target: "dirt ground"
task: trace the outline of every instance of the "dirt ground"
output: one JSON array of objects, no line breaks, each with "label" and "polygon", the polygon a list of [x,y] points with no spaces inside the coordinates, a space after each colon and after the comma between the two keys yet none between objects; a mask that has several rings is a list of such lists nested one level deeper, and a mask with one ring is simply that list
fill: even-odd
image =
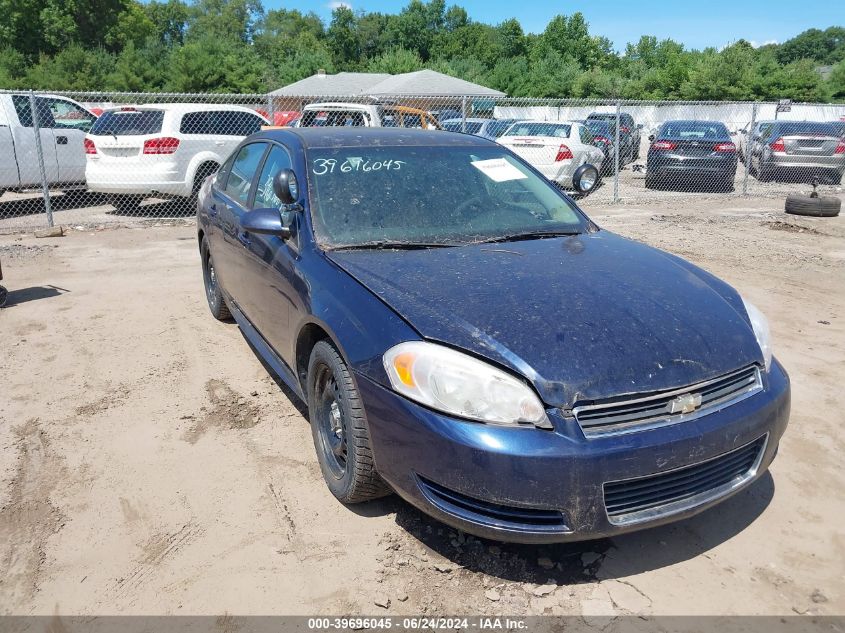
[{"label": "dirt ground", "polygon": [[65,238],[0,237],[0,253],[10,304],[0,312],[0,564],[0,612],[19,614],[589,614],[845,614],[845,476],[841,467],[845,438],[845,219],[800,219],[782,214],[782,200],[726,201],[598,207],[591,215],[606,228],[679,254],[731,282],[769,316],[777,354],[793,380],[793,414],[771,474],[717,508],[681,523],[602,541],[543,547],[498,544],[460,535],[429,519],[394,497],[354,508],[338,504],[322,482],[303,408],[278,387],[235,326],[213,321],[205,304],[193,227],[188,223],[147,228],[70,232]]}]

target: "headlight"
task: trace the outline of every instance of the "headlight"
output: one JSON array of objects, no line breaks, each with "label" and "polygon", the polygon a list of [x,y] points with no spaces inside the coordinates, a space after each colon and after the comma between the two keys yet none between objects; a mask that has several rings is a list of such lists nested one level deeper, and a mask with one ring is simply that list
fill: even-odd
[{"label": "headlight", "polygon": [[384,354],[383,361],[393,389],[406,397],[445,413],[484,422],[503,424],[534,424],[548,426],[544,407],[530,387],[513,376],[475,358],[447,347],[421,341],[399,343]]},{"label": "headlight", "polygon": [[771,365],[772,357],[772,351],[770,331],[768,322],[765,316],[750,302],[743,298],[743,302],[754,332],[756,338],[762,352],[764,358],[765,368],[768,371]]}]

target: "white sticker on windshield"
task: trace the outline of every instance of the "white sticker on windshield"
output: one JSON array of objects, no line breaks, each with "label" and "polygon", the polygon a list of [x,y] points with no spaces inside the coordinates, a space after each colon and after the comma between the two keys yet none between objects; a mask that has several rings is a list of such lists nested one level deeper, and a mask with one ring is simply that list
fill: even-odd
[{"label": "white sticker on windshield", "polygon": [[470,163],[495,182],[503,182],[507,181],[527,178],[527,175],[523,173],[515,166],[503,158],[496,159],[477,160]]}]

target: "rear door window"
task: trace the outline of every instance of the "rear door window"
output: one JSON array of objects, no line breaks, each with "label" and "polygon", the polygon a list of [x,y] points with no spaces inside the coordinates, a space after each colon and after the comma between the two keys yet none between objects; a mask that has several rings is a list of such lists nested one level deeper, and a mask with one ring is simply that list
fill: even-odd
[{"label": "rear door window", "polygon": [[248,202],[250,192],[255,175],[267,145],[266,143],[251,143],[241,148],[232,164],[225,187],[225,191],[228,196],[245,207]]},{"label": "rear door window", "polygon": [[164,110],[133,110],[131,111],[112,111],[106,112],[95,121],[90,134],[98,136],[121,136],[157,134],[161,132],[164,118]]},{"label": "rear door window", "polygon": [[248,112],[219,110],[221,111],[210,111],[190,112],[185,114],[180,125],[180,133],[188,135],[205,135],[238,136],[243,137],[248,136],[259,131],[264,123],[260,117]]},{"label": "rear door window", "polygon": [[[33,121],[29,96],[23,95],[12,95],[12,101],[21,126],[26,127],[33,127]],[[35,97],[36,108],[39,113],[38,122],[40,127],[48,128],[53,126],[54,122],[50,109],[48,99],[41,97]]]}]

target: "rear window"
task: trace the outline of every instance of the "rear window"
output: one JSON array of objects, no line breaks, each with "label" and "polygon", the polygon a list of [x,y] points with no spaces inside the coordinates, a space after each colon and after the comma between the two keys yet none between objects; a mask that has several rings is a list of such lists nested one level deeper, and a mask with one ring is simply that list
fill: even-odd
[{"label": "rear window", "polygon": [[701,139],[716,140],[729,138],[729,134],[724,124],[718,122],[679,121],[675,122],[667,122],[663,127],[659,135],[664,138],[683,139],[688,139],[692,140]]},{"label": "rear window", "polygon": [[507,132],[507,136],[542,136],[566,138],[570,135],[571,126],[567,125],[544,123],[522,123],[514,124]]},{"label": "rear window", "polygon": [[811,135],[840,136],[834,124],[817,122],[783,122],[778,125],[777,129],[777,133],[784,136],[793,135],[800,135],[807,134]]},{"label": "rear window", "polygon": [[144,110],[140,111],[111,111],[103,113],[95,122],[89,134],[96,135],[141,135],[156,134],[161,132],[164,116],[164,112],[160,110]]}]

